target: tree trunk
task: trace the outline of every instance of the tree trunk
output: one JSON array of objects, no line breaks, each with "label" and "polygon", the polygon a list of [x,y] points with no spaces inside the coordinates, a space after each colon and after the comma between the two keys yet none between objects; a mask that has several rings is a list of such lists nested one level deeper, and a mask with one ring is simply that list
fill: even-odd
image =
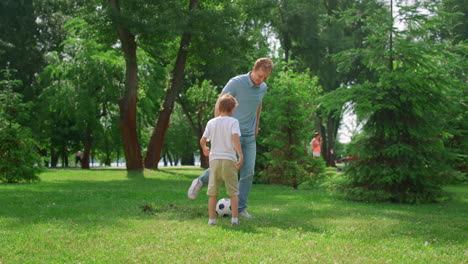
[{"label": "tree trunk", "polygon": [[61,152],[62,167],[64,168],[68,167],[69,163],[68,165],[68,157],[67,146],[63,146]]},{"label": "tree trunk", "polygon": [[201,146],[199,146],[200,156],[200,167],[205,169],[209,168],[209,157],[204,155]]},{"label": "tree trunk", "polygon": [[339,118],[335,118],[331,115],[327,116],[328,120],[327,121],[327,147],[326,149],[327,153],[326,160],[327,166],[332,167],[336,167],[335,160],[335,145],[338,127],[339,125]]},{"label": "tree trunk", "polygon": [[193,166],[195,161],[194,156],[192,152],[186,152],[188,153],[184,153],[181,158],[181,165],[189,165]]},{"label": "tree trunk", "polygon": [[[322,113],[318,113],[316,117],[315,116],[316,121],[315,128],[319,132],[322,137],[321,154],[325,161],[327,166],[332,167],[336,167],[335,160],[335,152],[334,148],[338,131],[338,127],[341,119],[340,117],[336,117],[334,112],[326,115],[322,115]],[[326,121],[326,123],[323,122]]]},{"label": "tree trunk", "polygon": [[90,169],[90,153],[92,145],[92,133],[90,128],[88,128],[86,129],[86,133],[85,146],[83,156],[81,162],[81,168],[84,169]]},{"label": "tree trunk", "polygon": [[118,150],[117,153],[116,157],[117,156],[116,162],[116,166],[119,167],[120,152]]},{"label": "tree trunk", "polygon": [[109,152],[107,153],[106,154],[105,163],[104,161],[105,166],[109,166],[110,168],[111,164],[111,153]]},{"label": "tree trunk", "polygon": [[[165,135],[169,126],[170,116],[173,110],[176,98],[183,81],[184,74],[189,45],[191,40],[191,33],[187,30],[183,35],[181,40],[179,49],[174,69],[172,73],[171,85],[167,92],[163,104],[163,108],[159,113],[158,120],[150,140],[145,160],[145,168],[158,169],[158,163],[161,157],[161,152]],[[198,0],[190,0],[190,5],[189,9],[192,11],[198,8]]]},{"label": "tree trunk", "polygon": [[50,155],[51,160],[50,164],[51,162],[51,167],[57,167],[58,159],[59,159],[58,154],[53,148],[51,148]]},{"label": "tree trunk", "polygon": [[110,0],[109,2],[113,10],[114,20],[122,46],[126,63],[126,69],[125,92],[124,97],[119,100],[120,118],[120,127],[124,152],[127,170],[143,170],[143,162],[137,136],[136,109],[137,100],[138,78],[137,80],[138,69],[136,51],[137,46],[135,40],[135,36],[130,33],[126,28],[121,25],[120,21],[120,9],[118,0]]},{"label": "tree trunk", "polygon": [[166,154],[169,161],[169,165],[172,166],[173,166],[173,160],[170,154],[168,153]]}]

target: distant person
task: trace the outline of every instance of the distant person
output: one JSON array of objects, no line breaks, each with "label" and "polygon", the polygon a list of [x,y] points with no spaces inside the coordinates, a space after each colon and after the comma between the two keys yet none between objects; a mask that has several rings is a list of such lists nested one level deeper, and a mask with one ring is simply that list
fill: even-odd
[{"label": "distant person", "polygon": [[[232,217],[231,224],[234,226],[239,224],[238,217],[238,170],[242,167],[243,159],[243,155],[239,137],[241,134],[238,120],[232,117],[233,111],[237,106],[237,102],[235,98],[229,94],[223,94],[218,98],[219,116],[212,119],[208,122],[203,135],[200,141],[200,145],[203,150],[204,155],[209,157],[210,168],[207,195],[209,195],[209,219],[208,224],[212,225],[216,225],[216,213],[215,211],[221,185],[224,181],[227,193],[230,197],[231,203]],[[208,140],[211,142],[211,150],[206,144]],[[239,159],[237,161],[236,152]]]},{"label": "distant person", "polygon": [[313,157],[316,158],[320,158],[321,154],[321,149],[322,139],[319,133],[315,131],[314,136],[310,143],[311,149],[313,153]]},{"label": "distant person", "polygon": [[[253,180],[256,155],[256,138],[257,137],[263,98],[268,88],[265,82],[273,70],[273,62],[267,58],[260,58],[255,63],[251,72],[232,78],[223,89],[221,94],[229,93],[236,98],[238,105],[232,116],[239,121],[241,135],[240,140],[244,156],[244,162],[242,167],[239,172],[239,212],[241,216],[248,218],[253,218],[247,211],[247,203]],[[188,191],[188,199],[195,200],[200,190],[204,185],[208,185],[209,174],[210,168],[193,181]],[[215,117],[219,112],[218,105],[215,108]]]},{"label": "distant person", "polygon": [[82,162],[82,152],[80,151],[78,151],[75,156],[75,166],[78,166],[78,162],[79,162],[81,166]]}]

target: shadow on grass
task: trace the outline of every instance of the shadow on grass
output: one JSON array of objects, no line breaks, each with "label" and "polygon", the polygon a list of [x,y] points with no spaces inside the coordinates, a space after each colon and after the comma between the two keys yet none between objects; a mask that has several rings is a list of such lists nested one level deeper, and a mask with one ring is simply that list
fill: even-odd
[{"label": "shadow on grass", "polygon": [[[249,211],[256,219],[246,219],[244,228],[241,218],[241,227],[237,231],[248,233],[259,233],[272,228],[277,228],[305,233],[318,233],[324,236],[342,237],[346,239],[347,236],[364,240],[384,240],[401,237],[423,241],[436,241],[446,243],[456,242],[461,243],[465,242],[468,213],[468,205],[465,198],[468,190],[465,186],[459,189],[453,201],[436,204],[413,205],[384,203],[374,204],[353,202],[335,199],[323,189],[317,189],[313,191],[303,190],[293,190],[286,187],[260,185],[254,187],[251,198],[255,203]],[[227,225],[225,229],[231,229]]]},{"label": "shadow on grass", "polygon": [[[157,170],[152,170],[154,171],[161,172],[173,175],[181,176],[187,179],[191,179],[192,180],[196,177],[197,177],[203,173],[204,169],[203,169],[199,167],[195,167],[189,166],[191,167],[172,167],[168,168],[168,167],[161,168]],[[187,173],[190,172],[192,173]]]},{"label": "shadow on grass", "polygon": [[[45,178],[43,182],[36,184],[9,186],[0,184],[0,217],[10,218],[13,225],[27,225],[57,221],[70,222],[83,226],[88,230],[94,230],[103,225],[125,225],[125,220],[137,220],[154,219],[190,222],[194,225],[204,223],[207,218],[207,203],[206,188],[202,189],[196,201],[187,201],[187,189],[198,170],[178,168],[151,171],[129,172],[126,180],[123,174],[120,179],[114,179],[113,169],[92,174],[97,180],[77,180],[76,176],[50,181]],[[240,219],[242,226],[231,228],[228,224],[230,219],[221,219],[223,228],[246,233],[266,233],[276,228],[296,232],[336,235],[348,227],[357,227],[357,236],[373,235],[373,229],[378,230],[384,225],[385,230],[380,232],[374,239],[386,239],[391,236],[416,237],[424,241],[431,240],[437,233],[441,242],[453,239],[451,234],[466,234],[466,219],[468,215],[466,199],[456,199],[447,203],[423,205],[377,204],[360,203],[336,200],[323,189],[307,190],[293,190],[287,187],[281,186],[255,184],[251,191],[249,212],[254,215],[254,219]],[[460,195],[467,195],[465,186]],[[219,198],[225,197],[225,193],[223,189]]]},{"label": "shadow on grass", "polygon": [[[37,184],[9,185],[0,185],[0,218],[20,219],[17,224],[22,225],[28,225],[32,223],[55,221],[72,221],[76,224],[84,225],[92,229],[100,223],[108,225],[116,224],[121,225],[122,219],[137,219],[149,217],[142,208],[149,204],[157,208],[164,208],[174,204],[168,211],[175,211],[181,204],[186,203],[186,189],[189,183],[182,174],[156,173],[149,171],[131,171],[126,175],[121,172],[114,174],[115,169],[100,172],[92,171],[83,171],[83,180],[79,180],[80,173],[77,178],[75,171],[71,174],[61,172],[57,174],[49,174],[43,177],[43,181]],[[190,206],[186,210],[190,212],[200,211]]]},{"label": "shadow on grass", "polygon": [[129,170],[131,171],[127,171],[127,178],[133,180],[140,180],[145,178],[144,171],[145,170]]}]

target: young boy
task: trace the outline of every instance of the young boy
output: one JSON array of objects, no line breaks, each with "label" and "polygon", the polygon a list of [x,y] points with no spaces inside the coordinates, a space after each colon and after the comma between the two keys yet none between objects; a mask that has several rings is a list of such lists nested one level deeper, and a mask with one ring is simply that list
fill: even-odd
[{"label": "young boy", "polygon": [[[237,171],[242,167],[243,159],[243,155],[239,138],[241,134],[238,120],[232,117],[234,110],[238,104],[236,99],[231,94],[224,94],[219,97],[217,104],[219,108],[219,115],[208,122],[205,130],[200,142],[204,155],[209,156],[210,166],[210,171],[207,195],[209,196],[209,225],[216,225],[216,214],[215,209],[221,185],[224,181],[227,193],[230,197],[231,203],[232,218],[231,225],[239,225],[238,216],[238,178]],[[211,152],[205,143],[209,140],[211,143]],[[239,159],[236,158],[236,152]]]}]

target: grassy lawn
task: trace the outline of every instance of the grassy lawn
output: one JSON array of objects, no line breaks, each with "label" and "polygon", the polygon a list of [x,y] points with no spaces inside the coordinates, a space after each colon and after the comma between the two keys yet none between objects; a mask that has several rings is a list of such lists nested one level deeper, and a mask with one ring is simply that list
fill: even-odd
[{"label": "grassy lawn", "polygon": [[[41,175],[42,182],[37,184],[0,185],[0,263],[355,263],[468,263],[468,186],[448,186],[448,190],[454,193],[454,200],[438,204],[416,205],[354,203],[335,199],[322,189],[309,189],[294,190],[285,186],[254,185],[251,193],[249,212],[256,218],[252,219],[241,218],[241,226],[231,227],[229,218],[218,219],[218,226],[211,227],[207,225],[207,198],[204,187],[197,201],[187,201],[186,192],[191,182],[202,171],[196,167],[162,169],[158,171],[145,171],[144,179],[139,175],[127,175],[126,170],[49,170]],[[151,206],[154,212],[143,212],[143,205]]]}]

